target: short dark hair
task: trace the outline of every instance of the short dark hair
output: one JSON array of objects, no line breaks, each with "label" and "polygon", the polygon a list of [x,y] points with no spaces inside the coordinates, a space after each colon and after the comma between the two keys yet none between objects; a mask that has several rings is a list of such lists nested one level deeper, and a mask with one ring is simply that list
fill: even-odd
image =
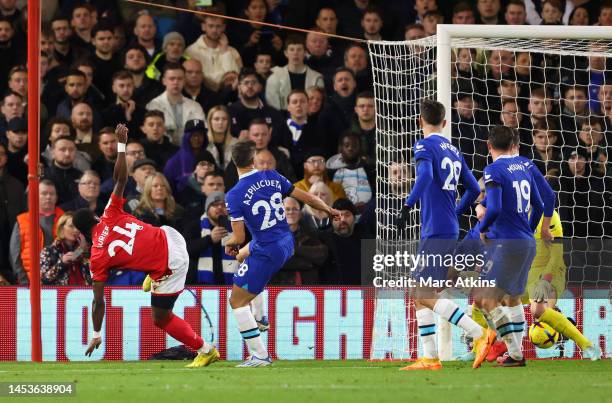
[{"label": "short dark hair", "polygon": [[114,34],[114,26],[106,19],[104,19],[100,21],[92,28],[91,33],[91,37],[94,39],[98,32],[108,31],[112,34]]},{"label": "short dark hair", "polygon": [[499,126],[499,125],[492,128],[489,132],[488,141],[494,149],[501,151],[505,151],[511,149],[514,143],[514,139],[515,135],[514,131],[510,127],[504,126]]},{"label": "short dark hair", "polygon": [[89,243],[91,243],[92,229],[99,223],[95,216],[94,212],[87,208],[82,208],[75,211],[73,218],[73,223],[76,228],[81,232]]},{"label": "short dark hair", "polygon": [[[349,73],[354,80],[356,79],[355,77],[355,73],[350,69],[346,67],[342,66],[336,69],[333,76],[333,80],[335,80],[336,76],[340,73],[344,72]],[[346,54],[351,47],[348,47],[345,53]]]},{"label": "short dark hair", "polygon": [[580,130],[581,129],[583,125],[588,124],[592,127],[595,125],[599,125],[604,131],[606,126],[604,118],[600,116],[594,115],[589,115],[589,116],[578,120],[577,124],[577,128]]},{"label": "short dark hair", "polygon": [[223,172],[217,169],[214,170],[209,172],[208,172],[204,175],[203,182],[205,182],[208,177],[220,177],[224,178],[224,176]]},{"label": "short dark hair", "polygon": [[348,130],[344,132],[343,132],[340,137],[339,140],[339,145],[343,145],[342,144],[345,138],[354,138],[357,140],[358,144],[360,147],[361,149],[361,142],[360,144],[361,139],[360,135],[354,131]]},{"label": "short dark hair", "polygon": [[85,57],[82,57],[76,61],[72,64],[71,69],[78,70],[79,67],[85,66],[90,67],[95,73],[96,68],[92,61]]},{"label": "short dark hair", "polygon": [[70,69],[67,73],[65,77],[66,77],[66,79],[71,76],[75,76],[83,78],[85,81],[86,79],[86,74],[81,71],[75,68],[74,69]]},{"label": "short dark hair", "polygon": [[377,14],[379,18],[383,21],[384,21],[382,12],[378,7],[370,5],[363,11],[362,18],[363,19],[366,14],[368,14],[372,13]]},{"label": "short dark hair", "polygon": [[473,13],[473,9],[469,2],[465,1],[462,1],[454,5],[452,12],[453,15],[462,12],[469,11]]},{"label": "short dark hair", "polygon": [[292,34],[287,37],[285,41],[284,47],[285,51],[290,45],[301,45],[304,49],[306,48],[305,43],[304,37],[300,35],[296,34]]},{"label": "short dark hair", "polygon": [[357,100],[361,98],[369,99],[373,99],[375,98],[373,92],[369,91],[363,91],[359,93],[358,93],[356,97],[356,101]]},{"label": "short dark hair", "polygon": [[256,118],[255,118],[250,121],[248,127],[249,128],[254,125],[266,125],[268,128],[269,129],[271,128],[270,124],[263,118],[258,118],[260,117]]},{"label": "short dark hair", "polygon": [[333,203],[332,208],[336,210],[343,211],[347,211],[352,212],[353,216],[357,215],[357,210],[355,206],[349,199],[345,198],[339,198]]},{"label": "short dark hair", "polygon": [[2,104],[3,105],[6,98],[10,96],[14,96],[19,98],[22,102],[23,101],[23,97],[18,93],[14,91],[10,90],[7,90],[4,94],[0,102],[0,104]]},{"label": "short dark hair", "polygon": [[172,70],[181,70],[184,74],[185,70],[183,66],[182,65],[182,64],[174,62],[167,62],[164,67],[162,76],[163,74],[165,77],[166,72]]},{"label": "short dark hair", "polygon": [[565,98],[566,93],[571,90],[584,92],[585,96],[588,95],[588,87],[584,85],[577,84],[573,85],[566,84],[562,84],[561,89],[562,87],[561,93]]},{"label": "short dark hair", "polygon": [[420,115],[424,121],[428,124],[432,125],[437,126],[441,125],[444,120],[446,111],[443,104],[434,100],[426,99],[421,102],[420,109]]},{"label": "short dark hair", "polygon": [[253,165],[254,158],[256,149],[256,145],[254,141],[250,140],[240,140],[233,145],[231,152],[232,160],[237,168],[246,168]]},{"label": "short dark hair", "polygon": [[522,10],[526,10],[526,6],[525,5],[524,0],[509,0],[506,6],[506,10],[511,5],[515,5],[520,6],[524,9]]},{"label": "short dark hair", "polygon": [[123,80],[128,79],[133,80],[133,76],[129,71],[125,70],[120,70],[113,74],[112,78],[111,83],[114,83],[115,80]]},{"label": "short dark hair", "polygon": [[155,109],[151,110],[146,111],[143,118],[143,124],[145,120],[150,117],[156,117],[161,118],[164,122],[165,120],[165,116],[163,112],[159,110]]},{"label": "short dark hair", "polygon": [[51,147],[54,148],[55,148],[56,144],[61,141],[64,140],[72,142],[74,145],[76,141],[76,140],[74,136],[70,135],[66,136],[64,135],[54,139],[51,143]]},{"label": "short dark hair", "polygon": [[254,76],[260,83],[261,85],[261,78],[253,68],[247,67],[243,67],[240,72],[238,76],[238,82],[240,82],[246,78],[250,76]]}]

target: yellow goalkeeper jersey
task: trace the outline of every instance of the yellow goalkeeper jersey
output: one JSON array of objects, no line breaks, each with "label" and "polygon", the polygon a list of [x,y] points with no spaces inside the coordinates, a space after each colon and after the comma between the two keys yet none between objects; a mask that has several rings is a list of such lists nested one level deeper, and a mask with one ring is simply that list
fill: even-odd
[{"label": "yellow goalkeeper jersey", "polygon": [[[550,230],[552,234],[555,238],[559,238],[563,237],[563,231],[561,221],[558,212],[554,209],[550,225]],[[544,216],[542,216],[534,235],[535,239],[541,239],[541,228]]]}]

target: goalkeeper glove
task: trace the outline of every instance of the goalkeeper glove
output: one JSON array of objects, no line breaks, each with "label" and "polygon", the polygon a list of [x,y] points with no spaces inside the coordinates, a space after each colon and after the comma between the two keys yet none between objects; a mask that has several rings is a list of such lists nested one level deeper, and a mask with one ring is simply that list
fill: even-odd
[{"label": "goalkeeper glove", "polygon": [[533,285],[531,294],[531,298],[536,302],[547,302],[548,298],[553,295],[554,289],[551,283],[545,280],[540,279]]},{"label": "goalkeeper glove", "polygon": [[395,225],[399,232],[400,231],[404,231],[408,222],[411,208],[408,206],[404,204],[401,209],[400,214],[396,217],[395,221]]}]

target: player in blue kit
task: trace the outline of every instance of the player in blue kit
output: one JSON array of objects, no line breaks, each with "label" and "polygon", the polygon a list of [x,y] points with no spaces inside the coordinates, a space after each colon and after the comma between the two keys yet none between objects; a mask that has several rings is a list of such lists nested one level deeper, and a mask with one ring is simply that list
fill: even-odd
[{"label": "player in blue kit", "polygon": [[[525,320],[525,316],[520,297],[524,293],[530,267],[536,252],[534,233],[542,216],[544,206],[531,172],[522,157],[516,156],[514,150],[514,132],[509,127],[497,126],[489,131],[488,148],[494,162],[485,168],[484,175],[487,197],[487,211],[480,224],[480,236],[490,251],[490,259],[484,267],[481,274],[485,279],[495,281],[495,287],[477,289],[475,300],[478,306],[488,314],[505,344],[508,350],[508,356],[499,364],[506,367],[526,365],[521,349]],[[507,313],[500,304],[506,295]]]},{"label": "player in blue kit", "polygon": [[[480,192],[478,184],[458,149],[440,133],[446,124],[444,107],[441,103],[431,100],[424,100],[421,105],[420,123],[424,138],[416,143],[414,154],[416,165],[416,182],[402,209],[396,224],[401,231],[405,228],[412,207],[420,200],[421,206],[421,239],[417,256],[433,256],[433,264],[426,260],[416,268],[415,274],[418,287],[416,291],[415,305],[419,334],[423,348],[423,356],[417,362],[401,370],[437,370],[442,368],[438,355],[435,342],[435,331],[434,312],[450,322],[464,329],[467,334],[475,340],[476,356],[473,367],[478,367],[486,355],[495,337],[495,332],[489,329],[484,329],[463,312],[453,301],[439,296],[434,282],[447,279],[448,268],[434,256],[453,256],[459,233],[458,215],[462,214],[476,199]],[[456,203],[459,182],[465,187],[465,192],[458,205]]]},{"label": "player in blue kit", "polygon": [[[325,211],[333,217],[339,216],[339,212],[326,205],[320,198],[296,188],[284,177],[273,170],[259,171],[254,169],[254,158],[256,147],[254,141],[240,141],[232,147],[232,159],[238,170],[239,182],[226,194],[226,201],[233,231],[232,235],[225,243],[226,253],[237,257],[241,263],[234,275],[230,304],[241,334],[249,349],[250,357],[237,367],[255,367],[271,365],[272,361],[261,339],[258,327],[249,305],[252,300],[262,291],[271,278],[294,253],[294,241],[285,217],[283,198],[290,196],[319,210]],[[245,224],[252,236],[252,241],[240,250],[245,241]]]}]

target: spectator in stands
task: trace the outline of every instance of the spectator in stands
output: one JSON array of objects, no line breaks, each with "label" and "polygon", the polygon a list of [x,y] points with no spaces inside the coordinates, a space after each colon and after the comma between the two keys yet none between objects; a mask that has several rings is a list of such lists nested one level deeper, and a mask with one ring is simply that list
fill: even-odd
[{"label": "spectator in stands", "polygon": [[[302,221],[304,226],[310,231],[322,231],[331,227],[331,217],[325,212],[311,208],[309,205],[304,205],[303,210],[303,216]],[[328,205],[332,205],[332,192],[328,186],[322,181],[320,181],[313,184],[308,191],[310,193],[320,198]]]},{"label": "spectator in stands", "polygon": [[133,138],[138,136],[138,130],[143,121],[146,110],[142,105],[137,104],[133,98],[134,92],[134,80],[132,74],[125,70],[120,70],[115,73],[112,78],[112,88],[113,98],[108,98],[111,103],[107,108],[102,111],[102,119],[105,126],[115,127],[120,123],[126,124]]},{"label": "spectator in stands", "polygon": [[139,128],[145,136],[141,141],[147,156],[155,161],[158,166],[163,167],[171,157],[175,155],[179,148],[170,142],[170,138],[165,134],[166,132],[164,121],[165,118],[163,112],[156,110],[150,110],[145,113],[142,126]]},{"label": "spectator in stands", "polygon": [[574,86],[569,85],[562,87],[562,103],[563,107],[561,111],[561,117],[560,121],[561,125],[562,145],[565,146],[576,146],[577,142],[576,133],[577,129],[576,124],[579,119],[589,116],[587,89],[585,86],[576,85]]},{"label": "spectator in stands", "polygon": [[357,44],[352,44],[346,48],[344,56],[344,67],[349,69],[353,72],[356,82],[356,92],[368,91],[372,91],[373,87],[372,76],[371,72],[368,68],[368,61],[367,54],[364,48]]},{"label": "spectator in stands", "polygon": [[260,150],[255,154],[254,161],[254,168],[259,171],[272,170],[276,170],[276,160],[273,155],[269,150]]},{"label": "spectator in stands", "polygon": [[6,136],[7,159],[6,170],[8,173],[20,181],[25,188],[27,185],[27,176],[28,168],[24,161],[24,159],[27,154],[27,144],[28,136],[27,119],[17,117],[9,121]]},{"label": "spectator in stands", "polygon": [[337,52],[330,47],[329,40],[326,36],[316,33],[320,31],[318,28],[312,28],[318,31],[316,32],[309,32],[306,37],[306,50],[305,63],[312,69],[322,74],[324,79],[325,87],[331,87],[330,83],[333,73],[339,64],[338,56]]},{"label": "spectator in stands", "polygon": [[326,140],[326,150],[325,155],[332,155],[337,153],[337,148],[339,136],[344,131],[349,128],[353,119],[356,96],[355,95],[356,83],[353,71],[343,66],[337,70],[334,76],[334,92],[327,101],[319,117],[318,123],[320,130]]},{"label": "spectator in stands", "polygon": [[247,0],[244,12],[245,16],[252,22],[248,25],[240,23],[233,26],[230,35],[230,41],[237,48],[245,66],[252,66],[255,61],[256,55],[260,53],[266,53],[271,54],[276,65],[283,64],[282,50],[283,48],[283,41],[276,31],[267,27],[264,27],[257,23],[264,21],[268,11],[268,6],[266,0]]},{"label": "spectator in stands", "polygon": [[373,165],[376,159],[376,117],[375,102],[373,93],[368,91],[357,93],[356,100],[355,111],[356,119],[354,119],[350,130],[358,135],[360,139],[360,150],[361,156],[365,157],[366,164]]},{"label": "spectator in stands", "polygon": [[568,25],[573,26],[585,26],[590,25],[590,18],[588,9],[584,7],[579,6],[574,8],[569,16],[568,21]]},{"label": "spectator in stands", "polygon": [[4,136],[6,132],[8,121],[12,120],[13,118],[22,117],[24,113],[24,107],[23,103],[22,98],[19,94],[8,91],[2,99],[2,102],[0,110],[2,112],[2,116],[0,118],[0,136]]},{"label": "spectator in stands", "polygon": [[70,117],[72,126],[75,130],[76,134],[75,141],[78,149],[87,153],[94,159],[98,152],[96,144],[93,142],[94,138],[93,112],[91,106],[84,101],[80,101],[73,106]]},{"label": "spectator in stands", "polygon": [[95,52],[90,57],[93,64],[95,74],[93,78],[93,83],[104,95],[107,100],[112,99],[112,92],[113,76],[121,67],[120,59],[114,52],[112,43],[114,27],[106,20],[95,25],[91,32],[92,38],[92,43],[95,48]]},{"label": "spectator in stands", "polygon": [[[75,135],[70,121],[66,119],[58,117],[52,117],[47,123],[44,131],[46,140],[42,156],[46,165],[51,165],[53,157],[51,149],[51,145],[58,137],[74,137]],[[91,157],[88,153],[78,150],[77,149],[74,165],[77,169],[83,172],[91,168]]]},{"label": "spectator in stands", "polygon": [[238,92],[239,100],[233,103],[229,106],[230,114],[232,118],[232,135],[241,139],[247,139],[250,122],[257,118],[264,119],[268,125],[275,127],[281,124],[282,120],[280,113],[275,109],[267,105],[261,100],[260,95],[263,87],[261,83],[260,78],[254,70],[250,68],[245,68],[241,70],[238,80]]},{"label": "spectator in stands", "polygon": [[72,224],[73,212],[66,212],[59,219],[57,223],[57,232],[56,237],[52,243],[42,249],[40,256],[41,281],[43,285],[64,286],[83,286],[91,284],[91,279],[88,259],[86,259],[80,246],[80,231]]},{"label": "spectator in stands", "polygon": [[126,210],[130,211],[134,211],[136,208],[144,191],[144,189],[147,178],[153,175],[157,172],[157,168],[153,160],[146,158],[142,158],[133,162],[131,169],[131,178],[133,178],[134,186],[129,193],[126,193]]},{"label": "spectator in stands", "polygon": [[225,184],[222,171],[215,170],[214,164],[206,160],[198,161],[193,176],[190,176],[185,189],[177,195],[177,201],[185,208],[185,218],[186,222],[191,219],[198,218],[203,214],[207,195],[214,191],[225,192]]},{"label": "spectator in stands", "polygon": [[191,231],[193,235],[188,242],[188,251],[190,255],[190,261],[197,264],[190,264],[191,268],[196,270],[197,284],[218,285],[231,285],[233,276],[238,264],[235,257],[226,254],[221,240],[231,234],[231,227],[225,202],[225,193],[216,190],[207,197],[205,205],[205,212],[199,220],[194,220],[198,228]]},{"label": "spectator in stands", "polygon": [[499,24],[501,22],[500,15],[500,8],[501,10],[500,0],[477,0],[477,9],[479,14],[479,18],[478,23],[482,24],[495,25]]},{"label": "spectator in stands", "polygon": [[[30,258],[30,249],[32,245],[32,235],[29,230],[29,216],[27,212],[17,215],[17,221],[12,230],[10,241],[10,252],[11,266],[18,285],[28,285],[31,265]],[[54,183],[47,179],[42,179],[39,184],[38,190],[39,194],[39,220],[40,228],[38,235],[41,247],[49,245],[55,238],[56,234],[57,222],[64,212],[60,208],[56,206],[58,197]]]},{"label": "spectator in stands", "polygon": [[25,65],[18,65],[11,68],[9,72],[8,79],[8,86],[9,90],[16,93],[20,95],[24,101],[24,105],[27,105],[28,77],[27,69]]},{"label": "spectator in stands", "polygon": [[330,269],[324,273],[322,280],[328,284],[357,285],[361,285],[361,240],[365,237],[362,228],[356,222],[357,211],[354,205],[346,198],[342,198],[335,201],[332,206],[336,210],[340,211],[340,215],[332,220],[332,229],[322,233],[319,237],[329,249],[329,253],[328,262],[326,266]]},{"label": "spectator in stands", "polygon": [[607,147],[604,135],[604,120],[600,117],[591,115],[587,118],[581,119],[578,123],[578,146],[582,149],[587,160],[591,163],[590,170],[592,175],[603,176],[606,174],[608,158],[608,149],[612,149]]},{"label": "spectator in stands", "polygon": [[[295,174],[286,149],[281,149],[271,143],[272,137],[272,128],[264,119],[256,118],[251,121],[247,138],[255,142],[257,151],[266,150],[270,151],[273,155],[277,162],[277,171],[291,182],[295,182]],[[225,170],[225,183],[228,189],[231,189],[239,180],[235,165],[232,160],[227,166]]]},{"label": "spectator in stands", "polygon": [[314,86],[310,87],[306,90],[308,97],[308,118],[315,124],[317,124],[319,115],[324,105],[325,99],[325,90],[319,87]]},{"label": "spectator in stands", "polygon": [[0,212],[0,285],[7,285],[14,282],[12,273],[9,263],[9,255],[10,235],[16,222],[17,215],[26,210],[27,204],[25,196],[24,185],[14,177],[8,173],[7,169],[8,155],[7,145],[0,143],[0,201],[3,207]]},{"label": "spectator in stands", "polygon": [[82,56],[83,51],[80,49],[75,49],[70,39],[73,35],[69,19],[59,14],[53,18],[51,22],[51,26],[54,36],[54,56],[57,61],[66,68],[72,65],[76,60]]},{"label": "spectator in stands", "polygon": [[133,32],[136,38],[135,39],[136,43],[145,49],[149,57],[152,57],[161,50],[155,42],[155,37],[157,30],[153,17],[145,9],[138,12],[136,19]]},{"label": "spectator in stands", "polygon": [[426,33],[428,36],[435,35],[437,31],[437,24],[440,24],[444,22],[444,15],[440,11],[436,10],[429,10],[425,15],[421,23],[422,23]]},{"label": "spectator in stands", "polygon": [[221,104],[221,100],[219,94],[208,89],[204,84],[204,79],[202,63],[195,59],[190,59],[183,62],[183,66],[185,70],[185,83],[183,91],[184,96],[197,102],[201,105],[206,115],[210,109],[215,106]]},{"label": "spectator in stands", "polygon": [[598,18],[598,23],[596,23],[600,26],[612,26],[612,2],[608,1],[604,1],[601,5]]},{"label": "spectator in stands", "polygon": [[427,35],[424,28],[421,24],[411,24],[406,27],[404,36],[405,40],[415,40],[425,38]]},{"label": "spectator in stands", "polygon": [[374,7],[370,6],[364,10],[361,19],[361,27],[363,31],[363,38],[367,40],[382,40],[381,31],[383,27],[383,17],[381,11]]},{"label": "spectator in stands", "polygon": [[284,125],[275,128],[277,141],[280,145],[289,150],[294,171],[298,177],[302,177],[303,171],[301,161],[303,161],[304,155],[308,150],[319,146],[322,140],[317,131],[316,125],[309,121],[308,116],[308,98],[307,93],[303,90],[295,89],[290,92],[287,98],[288,117]]},{"label": "spectator in stands", "polygon": [[324,264],[328,256],[328,248],[315,236],[313,232],[307,229],[301,221],[302,215],[299,202],[295,199],[291,197],[286,197],[283,202],[287,222],[294,238],[294,254],[285,264],[282,268],[271,280],[271,284],[278,285],[319,285],[319,271],[324,270]]},{"label": "spectator in stands", "polygon": [[60,205],[60,208],[65,211],[75,211],[81,208],[88,208],[93,211],[99,216],[102,214],[105,206],[105,201],[100,198],[100,192],[101,182],[100,177],[96,171],[92,170],[88,170],[83,173],[78,182],[78,196],[75,198]]},{"label": "spectator in stands", "polygon": [[527,16],[524,0],[511,0],[506,4],[506,9],[504,15],[505,20],[507,25],[525,25]]},{"label": "spectator in stands", "polygon": [[[539,86],[532,89],[528,105],[529,119],[521,119],[521,129],[523,129],[525,133],[528,132],[531,136],[531,130],[537,122],[541,122],[545,121],[547,116],[552,110],[551,98],[548,96],[544,87]],[[520,140],[529,145],[531,145],[531,138],[526,136]]]},{"label": "spectator in stands", "polygon": [[469,167],[476,172],[481,173],[487,164],[487,158],[488,154],[487,145],[487,118],[478,109],[478,102],[473,99],[471,94],[464,92],[459,92],[453,99],[453,106],[451,123],[452,141],[455,146],[461,150]]},{"label": "spectator in stands", "polygon": [[197,161],[206,160],[214,164],[214,158],[206,149],[208,145],[208,139],[206,135],[206,129],[203,120],[195,119],[187,121],[185,125],[185,134],[183,137],[181,147],[173,157],[169,159],[163,170],[164,174],[170,183],[174,191],[181,192],[185,187],[188,179],[194,172]]},{"label": "spectator in stands", "polygon": [[416,12],[416,17],[413,23],[422,23],[426,13],[429,11],[436,10],[438,9],[437,0],[415,0],[414,5],[414,9]]},{"label": "spectator in stands", "polygon": [[305,56],[305,45],[302,38],[294,36],[290,36],[285,42],[285,51],[284,53],[288,60],[287,65],[282,67],[274,67],[272,70],[272,75],[268,78],[266,86],[266,101],[270,106],[279,110],[287,110],[287,98],[290,92],[296,89],[303,90],[308,87],[315,86],[324,87],[323,76],[318,72],[313,70],[304,64]]},{"label": "spectator in stands", "polygon": [[95,122],[96,127],[100,127],[101,123],[98,116],[98,110],[106,106],[106,99],[104,93],[93,83],[94,73],[94,64],[87,58],[83,58],[75,62],[72,67],[80,71],[84,74],[86,79],[85,84],[85,94],[84,98],[89,101],[92,107],[94,108]]},{"label": "spectator in stands", "polygon": [[333,156],[326,162],[326,167],[330,172],[334,183],[340,183],[342,186],[348,198],[355,206],[360,214],[363,210],[365,205],[372,197],[373,192],[372,185],[375,184],[375,173],[372,166],[367,166],[360,147],[360,135],[354,132],[348,131],[341,136],[340,143],[340,153]]},{"label": "spectator in stands", "polygon": [[223,75],[230,71],[239,72],[243,65],[241,56],[236,49],[228,44],[228,40],[225,34],[225,21],[219,17],[211,16],[205,16],[201,24],[202,34],[197,40],[186,49],[186,55],[191,58],[200,61],[204,78],[204,83],[207,88],[215,92],[221,90],[223,82]]},{"label": "spectator in stands", "polygon": [[549,178],[555,177],[560,174],[560,164],[562,160],[562,155],[560,151],[561,147],[558,146],[559,133],[555,123],[551,119],[543,122],[538,122],[535,126],[533,132],[533,146],[529,154],[526,154],[534,163],[543,175]]},{"label": "spectator in stands", "polygon": [[[136,194],[139,195],[140,191],[136,191],[137,185],[132,172],[133,165],[136,160],[145,159],[146,155],[142,144],[131,137],[126,144],[126,164],[128,173],[128,177],[124,193],[126,199],[128,199]],[[111,178],[102,183],[100,191],[102,200],[107,200],[112,192],[114,187],[114,180]],[[150,168],[154,171],[156,168]],[[156,163],[152,162],[153,166]],[[144,185],[144,180],[142,182]]]},{"label": "spectator in stands", "polygon": [[87,99],[86,94],[87,90],[86,81],[86,75],[79,70],[75,69],[69,71],[65,79],[64,89],[65,95],[62,101],[57,105],[56,114],[58,116],[66,118],[70,117],[73,108],[77,103],[85,101],[91,105],[92,101],[92,98]]},{"label": "spectator in stands", "polygon": [[318,15],[315,21],[316,26],[324,33],[333,34],[337,34],[338,23],[338,19],[336,13],[334,9],[329,7],[322,7],[319,11]]},{"label": "spectator in stands", "polygon": [[[255,62],[253,67],[258,75],[261,76],[264,81],[266,81],[272,73],[273,62],[271,54],[261,52],[257,54]],[[315,70],[317,69],[307,63],[309,66]]]},{"label": "spectator in stands", "polygon": [[542,21],[542,25],[561,25],[561,21],[563,16],[563,5],[560,0],[544,0],[542,3],[542,9],[541,13]]},{"label": "spectator in stands", "polygon": [[146,50],[139,45],[132,45],[126,49],[124,56],[124,65],[123,67],[133,75],[135,91],[134,91],[133,98],[138,105],[145,105],[157,96],[163,92],[164,88],[159,82],[152,80],[145,75],[146,65]]},{"label": "spectator in stands", "polygon": [[157,172],[147,177],[139,202],[133,212],[136,217],[146,223],[159,227],[166,225],[174,228],[180,230],[182,229],[182,221],[184,210],[174,199],[170,185],[165,177],[162,173]]},{"label": "spectator in stands", "polygon": [[502,101],[502,109],[499,120],[502,125],[507,126],[514,129],[514,130],[518,131],[521,126],[520,122],[522,121],[523,114],[519,112],[519,110],[515,100],[506,99]]},{"label": "spectator in stands", "polygon": [[304,178],[293,185],[297,188],[308,191],[312,185],[318,182],[323,182],[330,188],[332,197],[331,201],[332,203],[337,199],[346,197],[346,195],[341,184],[332,181],[327,174],[326,169],[326,161],[322,151],[318,149],[311,149],[305,156],[303,165],[304,171]]},{"label": "spectator in stands", "polygon": [[44,177],[54,182],[57,193],[57,203],[61,204],[75,198],[78,194],[78,181],[83,173],[74,167],[74,163],[76,152],[76,146],[73,138],[69,137],[60,137],[52,143],[52,151],[53,161],[44,171]]},{"label": "spectator in stands", "polygon": [[164,113],[165,119],[166,132],[170,137],[173,144],[180,145],[183,137],[183,132],[186,127],[186,123],[191,120],[205,121],[205,117],[202,107],[196,102],[182,95],[185,79],[185,72],[183,67],[179,64],[167,63],[163,76],[163,83],[166,89],[162,94],[155,98],[147,104],[147,110],[159,110]]},{"label": "spectator in stands", "polygon": [[97,172],[100,177],[103,181],[113,177],[113,174],[115,163],[117,156],[117,139],[113,127],[106,127],[101,129],[97,137],[97,143],[99,151],[98,158],[92,163],[92,169]]},{"label": "spectator in stands", "polygon": [[7,88],[6,83],[4,80],[8,75],[10,69],[16,65],[26,64],[26,48],[15,40],[15,31],[10,21],[5,17],[0,17],[0,58],[4,61],[0,67],[0,76],[2,79],[0,83],[0,91],[4,92]]},{"label": "spectator in stands", "polygon": [[92,19],[90,7],[85,4],[81,4],[74,7],[72,11],[72,18],[70,23],[74,34],[71,37],[71,41],[74,47],[82,49],[84,52],[92,53],[94,49],[91,42],[92,36],[92,29],[95,23]]},{"label": "spectator in stands", "polygon": [[453,7],[452,24],[475,24],[476,21],[472,7],[470,3],[465,1],[462,1],[458,3]]},{"label": "spectator in stands", "polygon": [[598,98],[600,109],[594,111],[594,114],[605,117],[604,126],[608,134],[609,141],[612,141],[612,80],[610,80],[606,83],[603,83],[598,93]]},{"label": "spectator in stands", "polygon": [[167,62],[183,64],[187,59],[183,56],[186,48],[185,40],[181,34],[177,32],[169,32],[164,37],[162,45],[162,51],[154,56],[145,73],[149,78],[158,81],[161,79],[165,66]]},{"label": "spectator in stands", "polygon": [[229,111],[224,105],[219,105],[211,108],[207,115],[208,137],[208,145],[207,149],[213,156],[218,167],[225,169],[231,160],[231,148],[238,140],[231,135],[231,119]]}]

